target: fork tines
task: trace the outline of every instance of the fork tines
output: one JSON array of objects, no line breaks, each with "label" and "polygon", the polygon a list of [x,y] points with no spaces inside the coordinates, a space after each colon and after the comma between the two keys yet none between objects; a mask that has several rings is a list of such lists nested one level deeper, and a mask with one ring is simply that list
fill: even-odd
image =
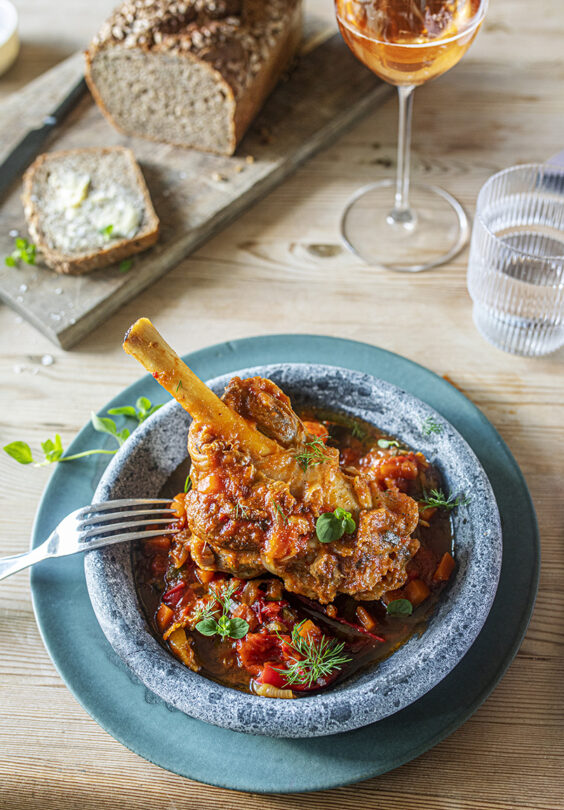
[{"label": "fork tines", "polygon": [[[119,530],[138,529],[149,526],[170,524],[175,511],[169,507],[170,499],[123,499],[97,504],[93,504],[81,510],[77,516],[78,522],[76,528],[81,534],[83,540]],[[162,533],[168,533],[164,529]]]}]

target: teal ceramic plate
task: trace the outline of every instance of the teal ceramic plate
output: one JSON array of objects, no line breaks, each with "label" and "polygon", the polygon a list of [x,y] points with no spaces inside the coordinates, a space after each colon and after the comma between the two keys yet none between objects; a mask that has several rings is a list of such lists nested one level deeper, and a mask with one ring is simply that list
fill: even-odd
[{"label": "teal ceramic plate", "polygon": [[[46,562],[32,569],[31,582],[34,607],[42,638],[63,680],[89,714],[116,739],[141,756],[177,774],[221,787],[254,792],[296,792],[326,789],[379,775],[417,757],[459,727],[492,691],[516,653],[526,629],[535,598],[539,564],[538,531],[533,507],[523,476],[504,442],[478,409],[446,381],[415,363],[370,345],[335,338],[301,335],[285,335],[254,338],[221,344],[188,355],[184,360],[204,380],[240,368],[285,361],[323,363],[357,369],[388,381],[416,395],[441,413],[464,437],[479,458],[493,486],[502,521],[504,544],[502,572],[495,602],[478,640],[449,676],[417,702],[377,723],[342,735],[309,739],[278,739],[241,734],[197,721],[165,704],[135,678],[110,647],[96,621],[86,589],[82,560],[79,556]],[[46,489],[36,517],[31,545],[37,546],[67,513],[89,503],[104,466],[103,456],[57,467]],[[131,403],[142,394],[159,403],[165,393],[149,375],[123,391],[107,407]],[[100,437],[88,424],[68,449],[75,452],[100,445]]]}]

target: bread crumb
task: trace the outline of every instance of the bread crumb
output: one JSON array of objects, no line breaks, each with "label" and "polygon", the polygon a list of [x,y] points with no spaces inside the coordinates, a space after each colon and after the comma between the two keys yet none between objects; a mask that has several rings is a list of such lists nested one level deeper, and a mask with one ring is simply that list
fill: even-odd
[{"label": "bread crumb", "polygon": [[244,169],[244,168],[243,164],[237,164],[235,168],[235,172],[237,173],[241,173]]},{"label": "bread crumb", "polygon": [[246,158],[246,163],[248,164],[252,164],[256,161],[255,160],[254,156],[250,155],[247,155]]},{"label": "bread crumb", "polygon": [[223,182],[227,181],[227,177],[215,171],[212,175],[212,180],[216,181],[217,182]]}]

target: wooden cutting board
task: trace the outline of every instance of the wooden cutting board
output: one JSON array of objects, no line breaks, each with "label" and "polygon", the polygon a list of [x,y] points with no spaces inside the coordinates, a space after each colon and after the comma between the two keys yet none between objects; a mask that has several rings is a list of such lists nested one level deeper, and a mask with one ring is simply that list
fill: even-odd
[{"label": "wooden cutting board", "polygon": [[[147,287],[269,191],[318,150],[327,145],[392,91],[353,57],[338,35],[305,46],[296,68],[274,91],[233,157],[223,157],[127,137],[116,131],[104,118],[88,94],[57,131],[48,150],[119,144],[132,148],[141,165],[161,224],[161,237],[156,246],[134,258],[132,266],[125,274],[116,265],[81,277],[60,276],[42,265],[8,268],[3,259],[13,251],[15,233],[28,236],[20,198],[21,186],[15,187],[0,208],[0,298],[58,345],[69,349],[127,301]],[[0,106],[0,163],[30,128],[37,127],[82,75],[84,58],[78,53],[45,74]]]}]

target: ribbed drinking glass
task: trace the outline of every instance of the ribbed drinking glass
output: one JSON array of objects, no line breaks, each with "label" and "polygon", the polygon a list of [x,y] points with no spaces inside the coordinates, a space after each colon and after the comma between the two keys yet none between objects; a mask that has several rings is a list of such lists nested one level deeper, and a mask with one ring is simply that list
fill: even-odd
[{"label": "ribbed drinking glass", "polygon": [[564,171],[556,165],[520,165],[500,172],[489,179],[479,193],[471,243],[468,271],[468,289],[473,302],[473,317],[476,326],[483,336],[496,347],[515,354],[533,356],[548,354],[564,344]]}]

